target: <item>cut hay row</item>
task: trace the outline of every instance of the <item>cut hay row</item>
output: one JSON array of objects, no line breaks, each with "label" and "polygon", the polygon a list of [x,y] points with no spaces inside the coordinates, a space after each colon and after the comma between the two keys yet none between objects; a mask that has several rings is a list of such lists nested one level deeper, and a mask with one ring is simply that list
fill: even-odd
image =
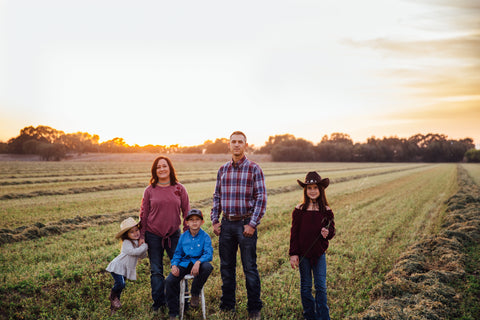
[{"label": "cut hay row", "polygon": [[[137,214],[141,210],[137,207],[118,212],[99,215],[81,216],[77,215],[72,219],[63,219],[56,221],[45,223],[37,222],[27,226],[21,226],[14,229],[8,229],[6,228],[0,229],[0,245],[7,243],[30,240],[51,235],[55,235],[74,230],[102,224],[111,223],[120,221],[126,217],[126,215]],[[417,167],[412,167],[357,175],[332,179],[332,184],[346,182],[364,178],[416,169]],[[298,190],[298,185],[295,184],[291,185],[268,189],[268,195],[271,196]],[[196,208],[209,206],[212,202],[212,197],[192,201],[191,206]],[[54,195],[61,195],[83,193],[75,189],[68,193],[63,193],[59,194],[51,193],[43,194],[43,196]],[[97,188],[93,191],[101,191],[119,189],[122,187],[116,186],[107,186],[104,190]],[[140,188],[145,186],[142,184],[140,185],[131,185],[131,188]],[[192,181],[187,183],[200,182],[198,181]],[[42,196],[41,193],[36,196]]]},{"label": "cut hay row", "polygon": [[[334,183],[328,189],[328,197],[336,218],[337,236],[333,239],[327,256],[328,272],[327,276],[329,303],[332,319],[344,319],[368,306],[368,294],[390,269],[402,250],[436,228],[436,223],[441,217],[444,201],[457,192],[455,186],[451,186],[457,172],[453,165],[429,165],[418,169]],[[104,270],[109,261],[117,255],[121,246],[112,238],[118,229],[118,221],[23,242],[9,243],[0,246],[0,318],[27,319],[109,319],[109,303],[107,297],[112,284],[111,276]],[[259,227],[258,256],[257,262],[262,281],[263,319],[302,319],[300,300],[298,271],[291,270],[288,260],[289,234],[292,208],[300,201],[302,194],[293,176],[286,176],[284,181],[280,179],[278,187],[295,187],[292,192],[280,192],[270,195],[266,214]],[[115,319],[155,319],[149,310],[151,302],[149,265],[148,260],[142,260],[138,267],[138,282],[128,282],[126,290],[122,296],[123,308],[116,314]],[[208,218],[203,228],[212,236],[215,253],[213,262],[214,270],[205,287],[207,303],[207,316],[209,320],[226,319],[217,309],[221,293],[221,279],[219,271],[218,240],[212,233],[211,223]],[[212,200],[202,204],[196,201],[206,200],[205,188],[211,196],[212,183],[189,185],[193,204],[208,213]],[[238,285],[237,292],[238,301],[236,319],[247,319],[244,278],[239,261],[237,272]],[[189,313],[185,320],[198,319],[198,313]],[[89,199],[100,204],[99,196]],[[125,201],[123,208],[134,208]],[[167,315],[161,315],[156,319],[163,319]],[[138,195],[135,204],[139,205]]]},{"label": "cut hay row", "polygon": [[447,214],[445,217],[441,232],[416,243],[409,247],[397,261],[394,267],[385,277],[385,281],[376,286],[370,293],[372,303],[366,311],[349,319],[357,319],[455,319],[463,317],[459,308],[462,293],[456,289],[459,280],[465,279],[465,248],[474,244],[480,244],[480,188],[471,179],[465,169],[458,167],[458,175],[459,191],[448,200]]},{"label": "cut hay row", "polygon": [[[87,193],[114,190],[140,188],[145,186],[145,178],[140,182],[117,183],[103,184],[99,185],[82,187],[77,185],[80,182],[89,182],[100,181],[98,180],[89,178],[81,180],[81,178],[77,180],[67,179],[52,181],[45,185],[42,190],[38,190],[26,193],[7,193],[0,196],[0,201],[3,200],[31,198],[45,196],[65,195]],[[380,170],[377,168],[373,171],[361,174],[343,176],[331,180],[335,182],[341,182],[379,175],[405,171],[414,169],[421,166],[409,166],[388,170]],[[215,181],[216,177],[203,178],[198,178],[185,179],[181,180],[183,184],[189,184],[199,182]],[[266,179],[271,176],[301,174],[305,173],[302,171],[295,171],[281,174],[266,174]],[[65,182],[71,182],[76,185],[75,187],[65,188],[60,184]],[[122,180],[130,179],[128,177],[123,177],[111,178],[109,179]],[[103,178],[100,182],[105,182]],[[8,183],[4,185],[13,185]],[[59,188],[59,190],[51,190]]]}]

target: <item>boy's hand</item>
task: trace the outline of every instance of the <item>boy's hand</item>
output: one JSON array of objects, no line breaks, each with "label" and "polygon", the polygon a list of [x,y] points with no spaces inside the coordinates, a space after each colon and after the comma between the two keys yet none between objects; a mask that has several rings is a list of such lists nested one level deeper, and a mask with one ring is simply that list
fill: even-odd
[{"label": "boy's hand", "polygon": [[191,270],[191,275],[196,276],[199,274],[200,263],[201,265],[200,261],[196,261],[194,265]]},{"label": "boy's hand", "polygon": [[215,235],[219,236],[221,231],[221,223],[219,222],[213,225],[213,230]]},{"label": "boy's hand", "polygon": [[292,268],[295,269],[299,266],[299,256],[297,255],[292,255],[294,256],[290,256],[290,263]]},{"label": "boy's hand", "polygon": [[174,266],[171,267],[171,272],[174,276],[178,277],[180,273],[178,267],[174,265]]}]

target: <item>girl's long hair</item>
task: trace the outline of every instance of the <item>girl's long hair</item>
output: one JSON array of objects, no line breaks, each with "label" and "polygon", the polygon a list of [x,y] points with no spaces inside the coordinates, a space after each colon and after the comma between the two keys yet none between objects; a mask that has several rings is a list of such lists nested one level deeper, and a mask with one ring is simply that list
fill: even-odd
[{"label": "girl's long hair", "polygon": [[154,189],[157,184],[159,180],[159,178],[157,174],[157,168],[158,162],[162,159],[166,161],[169,167],[170,171],[170,185],[176,185],[178,182],[175,170],[171,161],[168,157],[164,156],[158,156],[154,161],[151,168],[151,175],[150,184]]},{"label": "girl's long hair", "polygon": [[[325,188],[318,184],[317,185],[320,193],[317,199],[316,199],[319,204],[319,209],[321,212],[325,212],[326,208],[327,205],[328,207],[328,202],[326,198],[325,189]],[[302,205],[300,206],[302,210],[307,210],[309,206],[309,204],[313,201],[308,197],[307,192],[307,186],[303,187],[304,191],[303,193],[304,197]]]}]

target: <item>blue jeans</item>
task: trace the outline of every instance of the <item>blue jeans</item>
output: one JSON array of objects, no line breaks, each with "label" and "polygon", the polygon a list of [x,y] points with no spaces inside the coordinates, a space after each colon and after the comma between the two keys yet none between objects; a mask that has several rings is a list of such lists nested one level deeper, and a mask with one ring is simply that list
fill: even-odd
[{"label": "blue jeans", "polygon": [[114,292],[119,299],[122,292],[125,287],[126,283],[125,282],[125,277],[122,275],[117,274],[113,272],[111,272],[111,274],[114,280],[114,285],[112,289],[113,293]]},{"label": "blue jeans", "polygon": [[[316,259],[316,263],[314,266],[309,259],[301,257],[299,268],[300,274],[300,287],[301,297],[304,313],[304,318],[308,320],[330,320],[329,309],[327,305],[326,271],[326,261],[325,254],[324,254]],[[313,274],[315,293],[315,299],[313,298],[312,291],[312,274]]]},{"label": "blue jeans", "polygon": [[256,262],[257,255],[256,254],[257,232],[256,229],[252,237],[243,237],[244,225],[249,224],[249,219],[238,221],[229,221],[222,218],[221,230],[219,242],[220,269],[222,281],[222,294],[220,308],[224,310],[231,310],[235,309],[236,300],[235,296],[236,290],[236,259],[238,246],[240,248],[240,252],[243,269],[245,276],[248,302],[247,307],[249,313],[261,311],[262,306],[262,302],[260,298],[261,292],[261,284]]},{"label": "blue jeans", "polygon": [[169,239],[161,237],[147,231],[145,235],[145,241],[148,245],[148,252],[150,264],[152,297],[153,303],[152,308],[156,310],[161,307],[166,305],[164,278],[163,259],[165,250],[170,260],[172,259],[180,236],[180,230],[177,230]]},{"label": "blue jeans", "polygon": [[[179,313],[179,302],[180,286],[180,282],[186,274],[190,273],[194,263],[190,263],[188,267],[186,268],[178,266],[180,273],[178,277],[174,276],[171,272],[165,281],[165,285],[167,301],[170,316],[177,316]],[[200,266],[198,275],[194,277],[191,288],[191,296],[199,296],[202,288],[207,280],[213,269],[212,265],[208,262],[203,262]]]}]

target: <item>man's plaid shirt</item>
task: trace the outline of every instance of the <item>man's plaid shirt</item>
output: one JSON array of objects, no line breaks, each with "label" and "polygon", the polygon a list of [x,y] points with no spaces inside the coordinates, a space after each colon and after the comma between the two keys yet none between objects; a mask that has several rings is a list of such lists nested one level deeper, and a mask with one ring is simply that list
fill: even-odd
[{"label": "man's plaid shirt", "polygon": [[251,214],[252,216],[249,225],[255,228],[259,224],[261,219],[265,213],[267,200],[267,196],[264,175],[262,170],[255,162],[248,160],[245,156],[235,164],[231,161],[225,164],[218,170],[215,191],[213,198],[213,207],[211,213],[212,224],[218,223],[221,211],[224,215],[238,217]]}]

